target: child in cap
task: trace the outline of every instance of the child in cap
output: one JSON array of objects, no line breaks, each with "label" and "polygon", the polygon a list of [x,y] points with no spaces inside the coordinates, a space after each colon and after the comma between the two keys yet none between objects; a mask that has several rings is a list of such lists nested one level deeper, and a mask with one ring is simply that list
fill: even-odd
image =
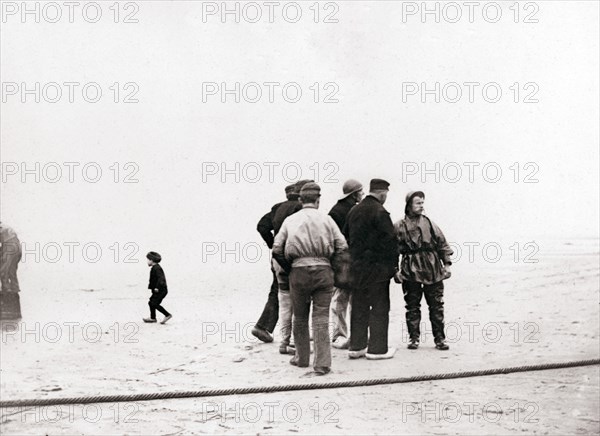
[{"label": "child in cap", "polygon": [[166,309],[161,306],[161,303],[168,293],[166,279],[163,269],[159,264],[163,258],[156,252],[151,251],[147,255],[148,264],[151,268],[150,273],[150,278],[148,288],[151,290],[152,294],[149,300],[150,314],[150,318],[143,318],[143,321],[147,323],[153,323],[157,322],[156,317],[156,309],[165,316],[161,323],[164,324],[173,317]]}]

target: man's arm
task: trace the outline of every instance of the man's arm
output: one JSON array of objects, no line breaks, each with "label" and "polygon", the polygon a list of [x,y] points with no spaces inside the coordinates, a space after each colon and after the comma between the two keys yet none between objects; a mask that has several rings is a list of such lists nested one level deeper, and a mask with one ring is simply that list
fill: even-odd
[{"label": "man's arm", "polygon": [[330,211],[328,215],[331,217],[339,229],[341,230],[344,225],[344,220],[342,215],[336,211],[335,206]]},{"label": "man's arm", "polygon": [[333,234],[334,244],[334,256],[348,250],[348,245],[346,240],[339,227],[332,217],[330,215],[330,226],[332,230]]},{"label": "man's arm", "polygon": [[406,253],[411,250],[407,242],[408,235],[406,234],[403,222],[403,220],[398,220],[394,225],[395,236],[397,241],[399,255],[407,254]]},{"label": "man's arm", "polygon": [[379,210],[377,218],[377,227],[382,236],[381,241],[381,247],[392,262],[397,265],[399,261],[399,257],[398,244],[395,229],[389,213],[384,210]]},{"label": "man's arm", "polygon": [[440,259],[444,265],[448,266],[452,265],[451,257],[454,253],[452,249],[449,245],[441,229],[434,223],[430,220],[433,229],[437,240],[437,245],[436,250]]},{"label": "man's arm", "polygon": [[289,263],[285,257],[285,247],[288,233],[287,228],[285,220],[280,230],[274,240],[272,252],[273,257],[277,262],[284,270],[288,275],[291,270],[291,263]]},{"label": "man's arm", "polygon": [[271,217],[271,211],[262,217],[259,221],[257,225],[257,230],[270,249],[273,247],[274,237],[272,232],[274,229]]},{"label": "man's arm", "polygon": [[347,242],[349,242],[349,235],[350,231],[349,227],[349,223],[352,218],[354,214],[353,215],[354,208],[352,208],[347,215],[345,221],[343,228],[341,228],[342,233],[346,239]]}]

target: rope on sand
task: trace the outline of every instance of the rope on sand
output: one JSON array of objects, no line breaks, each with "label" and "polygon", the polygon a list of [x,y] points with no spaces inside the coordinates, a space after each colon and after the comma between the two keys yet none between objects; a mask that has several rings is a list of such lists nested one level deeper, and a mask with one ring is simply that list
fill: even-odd
[{"label": "rope on sand", "polygon": [[416,376],[411,377],[389,378],[300,384],[228,388],[220,389],[209,389],[197,391],[164,392],[132,394],[51,398],[0,401],[0,408],[19,407],[48,406],[52,405],[130,402],[170,399],[208,397],[266,393],[290,391],[342,388],[407,383],[474,377],[524,372],[596,365],[600,364],[600,359],[590,359],[588,360],[572,361],[556,363],[549,363],[500,368]]}]

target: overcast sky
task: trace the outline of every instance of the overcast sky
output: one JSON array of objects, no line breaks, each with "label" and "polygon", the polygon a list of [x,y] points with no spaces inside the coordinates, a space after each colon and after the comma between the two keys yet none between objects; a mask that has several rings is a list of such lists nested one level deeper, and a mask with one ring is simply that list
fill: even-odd
[{"label": "overcast sky", "polygon": [[[1,219],[15,228],[26,242],[98,241],[104,247],[133,240],[143,253],[150,249],[166,252],[180,264],[198,263],[202,243],[260,242],[255,223],[276,202],[284,200],[283,187],[298,178],[295,170],[322,183],[322,209],[329,210],[341,193],[342,181],[354,177],[366,185],[373,176],[387,179],[391,184],[387,207],[394,220],[402,218],[405,193],[416,188],[426,191],[426,211],[452,241],[529,241],[538,238],[598,237],[599,207],[599,49],[598,2],[541,1],[525,11],[522,1],[517,24],[511,2],[501,2],[502,18],[493,24],[494,10],[475,9],[472,24],[465,6],[462,19],[450,24],[457,11],[441,8],[439,24],[433,16],[407,15],[417,3],[376,1],[321,3],[317,24],[311,2],[300,2],[303,18],[292,24],[295,10],[276,10],[271,24],[264,6],[260,22],[250,23],[257,11],[248,9],[237,24],[232,16],[204,15],[212,6],[205,2],[146,1],[126,10],[121,3],[119,22],[129,14],[139,23],[114,23],[114,11],[101,1],[103,16],[97,23],[88,23],[77,9],[70,24],[66,6],[59,23],[35,22],[34,17],[3,9],[1,36],[1,77],[3,84],[1,130],[3,171]],[[263,98],[252,104],[256,88],[249,86],[236,104],[232,95],[222,104],[220,88],[211,96],[209,84],[259,83]],[[33,89],[36,84],[61,83],[62,97],[56,104],[45,101],[55,96],[52,86],[37,104],[32,93],[23,104],[21,82]],[[82,99],[82,86],[96,81],[103,96],[95,105]],[[37,161],[47,172],[21,180],[21,164],[34,169]],[[94,165],[104,171],[97,184],[83,180],[82,167],[93,162],[87,176],[95,177]],[[432,89],[440,83],[440,103],[432,93],[422,103],[421,83]],[[303,94],[297,103],[286,102],[281,90],[287,82],[290,100],[299,86]],[[48,181],[56,176],[51,162],[61,165],[62,175],[55,184]],[[71,104],[65,82],[78,82]],[[278,82],[271,104],[265,82]],[[66,162],[78,162],[70,184]],[[477,82],[471,103],[465,82]],[[495,104],[488,101],[499,87],[503,93]],[[222,180],[221,165],[233,171]],[[421,164],[431,171],[422,182]],[[46,18],[54,18],[56,12],[46,8]],[[457,88],[464,94],[452,104]],[[118,81],[119,95],[109,88]],[[122,103],[128,96],[139,103]],[[123,183],[128,174],[134,183]]]}]

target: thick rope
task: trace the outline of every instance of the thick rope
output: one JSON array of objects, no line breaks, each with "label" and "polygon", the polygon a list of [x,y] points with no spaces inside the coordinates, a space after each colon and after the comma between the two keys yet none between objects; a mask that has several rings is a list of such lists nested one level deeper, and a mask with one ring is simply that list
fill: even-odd
[{"label": "thick rope", "polygon": [[216,389],[211,389],[196,391],[164,392],[137,394],[90,396],[0,401],[0,408],[17,407],[47,406],[52,405],[129,402],[159,400],[166,399],[207,397],[252,394],[319,389],[329,389],[417,382],[475,377],[523,372],[567,368],[594,365],[600,364],[600,359],[585,360],[556,363],[551,363],[500,368],[416,376],[410,377],[372,379],[362,380],[283,385],[243,387]]}]

